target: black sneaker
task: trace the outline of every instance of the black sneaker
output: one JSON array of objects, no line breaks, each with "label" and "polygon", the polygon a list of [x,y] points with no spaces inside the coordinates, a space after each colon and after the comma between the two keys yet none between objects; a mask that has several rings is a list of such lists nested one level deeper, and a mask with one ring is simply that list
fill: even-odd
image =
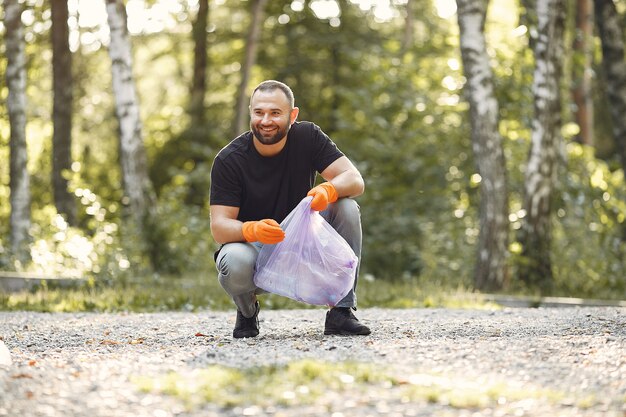
[{"label": "black sneaker", "polygon": [[260,308],[259,302],[256,300],[255,307],[255,313],[251,318],[247,318],[237,309],[237,315],[235,327],[233,331],[233,338],[243,338],[254,337],[259,334],[259,326],[258,315]]},{"label": "black sneaker", "polygon": [[325,327],[324,334],[327,335],[369,335],[371,332],[369,328],[359,322],[352,312],[351,308],[343,307],[335,307],[326,313]]}]

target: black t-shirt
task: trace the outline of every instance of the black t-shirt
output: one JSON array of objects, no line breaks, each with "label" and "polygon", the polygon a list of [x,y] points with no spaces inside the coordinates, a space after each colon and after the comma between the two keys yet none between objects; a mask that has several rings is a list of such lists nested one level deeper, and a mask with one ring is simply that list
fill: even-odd
[{"label": "black t-shirt", "polygon": [[331,139],[315,124],[308,122],[296,122],[291,126],[285,146],[277,156],[265,157],[260,155],[253,144],[253,134],[249,131],[236,138],[220,151],[215,158],[211,172],[210,204],[239,207],[238,221],[258,220],[268,218],[281,222],[302,199],[314,185],[316,173],[321,172],[343,155]]}]

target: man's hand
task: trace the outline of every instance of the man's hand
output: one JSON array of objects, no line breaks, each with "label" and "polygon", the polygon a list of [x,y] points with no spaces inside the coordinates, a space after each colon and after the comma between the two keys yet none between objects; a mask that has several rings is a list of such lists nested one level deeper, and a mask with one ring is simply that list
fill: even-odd
[{"label": "man's hand", "polygon": [[259,241],[264,244],[275,244],[281,242],[285,236],[284,232],[276,221],[272,219],[264,219],[257,221],[252,221],[244,222],[242,228],[243,235],[246,241],[251,242]]},{"label": "man's hand", "polygon": [[329,182],[325,182],[313,188],[308,192],[307,196],[312,196],[311,208],[316,211],[322,211],[326,209],[329,203],[332,203],[338,200],[338,195],[336,190],[334,186]]}]

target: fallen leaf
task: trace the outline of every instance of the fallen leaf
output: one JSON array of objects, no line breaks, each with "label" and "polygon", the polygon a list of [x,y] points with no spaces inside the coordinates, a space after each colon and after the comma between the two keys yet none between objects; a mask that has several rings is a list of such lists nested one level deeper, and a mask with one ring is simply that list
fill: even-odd
[{"label": "fallen leaf", "polygon": [[37,363],[37,361],[35,360],[30,360],[28,363],[29,366],[35,366]]},{"label": "fallen leaf", "polygon": [[132,345],[143,344],[145,339],[143,338],[139,338],[137,339],[133,339],[128,342]]},{"label": "fallen leaf", "polygon": [[102,340],[100,343],[100,345],[116,345],[120,344],[120,342],[112,340],[105,339],[107,340]]},{"label": "fallen leaf", "polygon": [[194,335],[197,337],[210,337],[210,336],[199,332]]},{"label": "fallen leaf", "polygon": [[23,378],[31,379],[33,378],[32,375],[24,373],[20,373],[10,376],[14,379],[25,379]]}]

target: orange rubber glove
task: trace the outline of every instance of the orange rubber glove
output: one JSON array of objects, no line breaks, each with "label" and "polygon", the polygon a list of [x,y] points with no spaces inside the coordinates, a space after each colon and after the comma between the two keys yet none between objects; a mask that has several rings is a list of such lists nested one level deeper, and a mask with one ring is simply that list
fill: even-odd
[{"label": "orange rubber glove", "polygon": [[334,186],[329,182],[325,182],[311,189],[307,194],[307,196],[313,196],[313,199],[311,203],[311,208],[316,211],[322,211],[326,209],[329,203],[332,203],[338,200],[338,195],[336,190]]},{"label": "orange rubber glove", "polygon": [[281,242],[285,236],[284,232],[276,221],[272,219],[264,219],[257,221],[252,221],[244,222],[242,228],[243,235],[246,241],[251,242],[258,241],[265,244],[275,244]]}]

